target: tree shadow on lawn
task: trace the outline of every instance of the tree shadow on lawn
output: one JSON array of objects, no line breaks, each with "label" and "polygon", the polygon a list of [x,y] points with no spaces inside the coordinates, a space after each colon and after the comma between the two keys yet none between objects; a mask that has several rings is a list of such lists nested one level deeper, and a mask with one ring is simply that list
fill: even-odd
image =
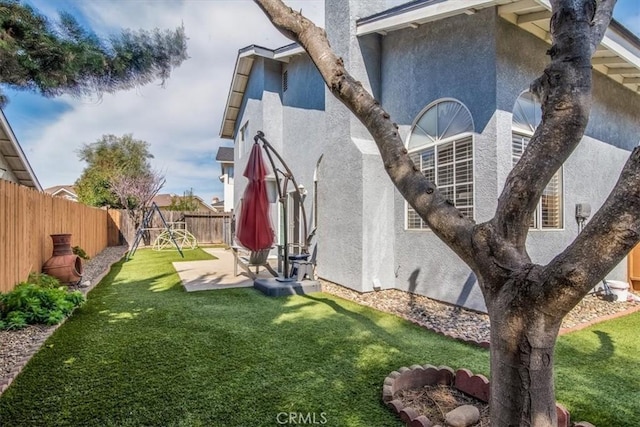
[{"label": "tree shadow on lawn", "polygon": [[617,334],[615,324],[609,322],[561,337],[556,346],[556,363],[555,370],[557,399],[569,409],[573,420],[584,420],[599,426],[640,426],[640,416],[637,410],[640,385],[640,377],[637,370],[640,346],[627,341],[623,335]]},{"label": "tree shadow on lawn", "polygon": [[[267,404],[273,417],[283,411],[287,412],[325,414],[329,425],[352,425],[356,426],[383,425],[403,425],[380,401],[384,378],[393,370],[418,363],[455,364],[457,360],[473,360],[476,366],[484,362],[485,369],[488,364],[486,351],[455,342],[422,329],[394,316],[320,293],[316,294],[279,298],[264,298],[263,304],[275,307],[274,316],[270,323],[258,322],[256,334],[271,334],[278,343],[269,349],[260,347],[263,373],[269,380],[252,388],[263,405]],[[255,397],[246,396],[249,402]]]}]

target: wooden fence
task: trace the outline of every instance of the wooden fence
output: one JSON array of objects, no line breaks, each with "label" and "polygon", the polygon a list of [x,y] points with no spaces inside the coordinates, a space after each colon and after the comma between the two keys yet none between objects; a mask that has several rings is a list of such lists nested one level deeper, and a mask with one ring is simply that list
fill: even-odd
[{"label": "wooden fence", "polygon": [[[193,212],[171,211],[161,210],[163,216],[168,223],[177,228],[186,228],[196,239],[199,244],[231,244],[232,234],[232,215],[229,213],[213,213]],[[121,244],[127,244],[131,246],[135,238],[136,229],[131,219],[126,211],[119,211],[119,218],[118,227],[120,234],[120,240]],[[151,245],[162,231],[164,227],[160,218],[157,214],[153,215],[149,233]],[[115,211],[111,211],[114,221],[118,221],[113,213]],[[145,244],[141,242],[141,247]]]},{"label": "wooden fence", "polygon": [[106,210],[94,208],[36,191],[4,180],[0,180],[0,292],[7,292],[14,288],[16,284],[27,279],[30,272],[40,272],[43,264],[52,256],[53,245],[49,234],[72,233],[72,246],[80,246],[90,256],[95,256],[108,245],[108,226],[109,216]]}]

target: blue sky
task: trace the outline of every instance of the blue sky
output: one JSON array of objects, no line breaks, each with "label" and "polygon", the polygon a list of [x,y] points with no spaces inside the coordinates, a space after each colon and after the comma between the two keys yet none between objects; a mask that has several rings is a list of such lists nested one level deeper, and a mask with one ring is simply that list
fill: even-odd
[{"label": "blue sky", "polygon": [[[214,159],[219,146],[232,146],[231,141],[218,139],[219,131],[238,50],[253,43],[273,48],[291,43],[272,27],[260,9],[250,0],[28,0],[36,9],[55,19],[59,10],[70,12],[84,25],[103,38],[124,28],[137,29],[174,28],[183,24],[188,38],[189,59],[176,69],[163,88],[156,83],[116,94],[75,99],[68,96],[49,99],[27,92],[16,92],[3,88],[11,100],[4,112],[34,171],[44,188],[56,185],[71,184],[80,176],[85,164],[79,161],[76,151],[82,144],[95,142],[104,134],[122,135],[131,132],[135,138],[147,141],[155,158],[151,160],[152,167],[165,173],[167,182],[161,192],[181,194],[191,188],[208,203],[215,196],[222,198],[222,186],[219,180],[220,166]],[[293,8],[300,9],[317,23],[324,23],[323,0],[288,1]]]},{"label": "blue sky", "polygon": [[[208,203],[214,196],[222,198],[222,187],[218,179],[221,170],[214,159],[219,145],[231,146],[231,141],[218,139],[218,135],[238,49],[251,44],[274,48],[290,43],[272,27],[258,7],[249,0],[28,0],[40,11],[55,18],[59,9],[70,12],[84,25],[104,38],[122,28],[140,29],[173,28],[183,24],[188,37],[189,59],[174,71],[164,88],[154,83],[132,90],[111,95],[74,99],[67,96],[47,100],[34,93],[6,91],[10,98],[5,114],[43,187],[73,183],[80,175],[85,165],[78,160],[76,151],[82,144],[94,142],[104,134],[122,135],[130,132],[137,138],[149,142],[153,153],[152,166],[166,174],[167,183],[161,192],[181,194],[191,188]],[[640,37],[640,0],[618,0],[614,17]],[[286,2],[322,26],[324,0],[299,0]]]}]

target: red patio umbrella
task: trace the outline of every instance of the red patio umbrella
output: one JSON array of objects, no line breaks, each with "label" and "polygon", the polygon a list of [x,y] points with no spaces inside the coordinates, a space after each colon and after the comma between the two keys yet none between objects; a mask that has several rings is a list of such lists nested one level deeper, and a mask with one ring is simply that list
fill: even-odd
[{"label": "red patio umbrella", "polygon": [[261,147],[258,143],[254,143],[243,175],[249,180],[249,182],[244,192],[240,214],[240,218],[237,227],[237,239],[243,246],[252,251],[258,251],[270,248],[273,244],[274,240],[274,234],[269,211],[269,204],[267,194],[265,178],[268,172],[267,167],[264,161]]}]

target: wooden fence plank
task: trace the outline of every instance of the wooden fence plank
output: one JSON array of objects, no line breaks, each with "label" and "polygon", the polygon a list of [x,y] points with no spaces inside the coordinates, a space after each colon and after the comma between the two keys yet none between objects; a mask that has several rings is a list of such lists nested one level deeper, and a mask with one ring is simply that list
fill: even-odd
[{"label": "wooden fence plank", "polygon": [[85,250],[89,256],[95,256],[108,245],[108,210],[94,208],[60,198],[55,197],[6,181],[0,180],[0,292],[8,292],[19,282],[25,280],[30,272],[40,272],[43,264],[51,256],[53,247],[49,234],[72,233],[72,246],[79,246]]},{"label": "wooden fence plank", "polygon": [[[232,213],[212,213],[169,211],[161,210],[163,216],[168,223],[173,223],[173,226],[180,228],[186,228],[196,239],[199,244],[231,244],[232,234],[231,226],[232,218]],[[132,221],[126,211],[120,211],[120,218],[119,227],[126,244],[132,245],[135,238],[136,229]],[[161,220],[157,214],[152,219],[150,234],[150,243],[152,244],[164,227]]]}]

